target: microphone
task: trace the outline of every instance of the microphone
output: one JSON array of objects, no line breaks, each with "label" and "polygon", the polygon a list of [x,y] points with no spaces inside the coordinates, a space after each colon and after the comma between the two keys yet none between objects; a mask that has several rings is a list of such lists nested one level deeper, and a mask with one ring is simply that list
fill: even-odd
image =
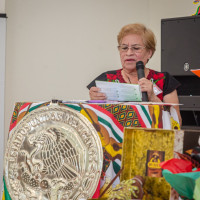
[{"label": "microphone", "polygon": [[[142,61],[138,61],[136,64],[137,73],[138,77],[138,80],[144,77],[145,77],[144,70],[144,65]],[[147,102],[148,102],[148,97],[147,92],[142,92],[142,101]]]}]

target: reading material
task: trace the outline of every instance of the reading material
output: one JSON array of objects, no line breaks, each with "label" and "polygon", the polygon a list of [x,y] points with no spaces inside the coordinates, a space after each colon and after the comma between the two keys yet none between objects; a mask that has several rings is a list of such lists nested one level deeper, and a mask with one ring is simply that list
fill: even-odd
[{"label": "reading material", "polygon": [[142,97],[140,89],[140,86],[137,84],[120,83],[112,82],[99,81],[95,81],[97,87],[101,89],[101,92],[106,94],[107,98],[107,100],[122,101],[142,101]]}]

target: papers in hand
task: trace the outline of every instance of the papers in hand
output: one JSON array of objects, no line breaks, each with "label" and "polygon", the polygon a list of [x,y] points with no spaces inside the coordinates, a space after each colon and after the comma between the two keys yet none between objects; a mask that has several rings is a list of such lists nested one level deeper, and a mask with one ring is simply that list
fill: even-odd
[{"label": "papers in hand", "polygon": [[142,101],[142,97],[139,85],[135,84],[120,83],[112,82],[99,81],[95,81],[97,87],[101,89],[101,92],[105,94],[107,98],[107,100],[122,101]]}]

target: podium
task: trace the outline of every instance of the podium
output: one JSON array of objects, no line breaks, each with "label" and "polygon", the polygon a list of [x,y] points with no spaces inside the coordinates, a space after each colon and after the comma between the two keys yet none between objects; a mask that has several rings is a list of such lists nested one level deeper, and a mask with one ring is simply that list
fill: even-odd
[{"label": "podium", "polygon": [[[123,136],[124,127],[157,128],[166,129],[180,129],[177,114],[175,110],[172,106],[163,104],[155,104],[147,103],[149,104],[135,103],[120,103],[122,102],[112,104],[106,103],[97,104],[93,103],[79,103],[61,102],[62,105],[69,107],[79,112],[89,119],[97,131],[101,140],[102,144],[103,152],[103,167],[100,180],[100,192],[102,192],[116,175],[119,171],[121,166],[122,146]],[[51,102],[39,102],[35,103],[31,102],[17,102],[15,105],[10,124],[9,135],[13,133],[13,130],[19,121],[26,115],[36,109],[44,106],[48,106]],[[118,177],[113,184],[114,188],[120,181]]]}]

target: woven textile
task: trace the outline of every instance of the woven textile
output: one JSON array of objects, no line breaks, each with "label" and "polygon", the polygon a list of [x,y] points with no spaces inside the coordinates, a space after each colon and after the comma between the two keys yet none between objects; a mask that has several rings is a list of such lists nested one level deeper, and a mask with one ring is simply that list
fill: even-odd
[{"label": "woven textile", "polygon": [[[104,158],[103,168],[100,183],[100,191],[102,192],[120,170],[122,150],[123,132],[124,127],[134,127],[151,128],[174,129],[174,128],[179,129],[178,117],[173,107],[160,105],[134,105],[112,104],[62,104],[76,110],[81,113],[90,120],[96,129],[98,133],[102,143]],[[48,106],[51,102],[30,103],[24,102],[16,103],[13,113],[10,124],[10,129],[9,135],[11,135],[13,131],[12,130],[23,117],[33,110],[38,108],[42,106]],[[6,185],[4,183],[4,192],[3,199],[9,200],[8,193],[6,189]],[[113,182],[113,187],[119,183],[119,177]]]}]

